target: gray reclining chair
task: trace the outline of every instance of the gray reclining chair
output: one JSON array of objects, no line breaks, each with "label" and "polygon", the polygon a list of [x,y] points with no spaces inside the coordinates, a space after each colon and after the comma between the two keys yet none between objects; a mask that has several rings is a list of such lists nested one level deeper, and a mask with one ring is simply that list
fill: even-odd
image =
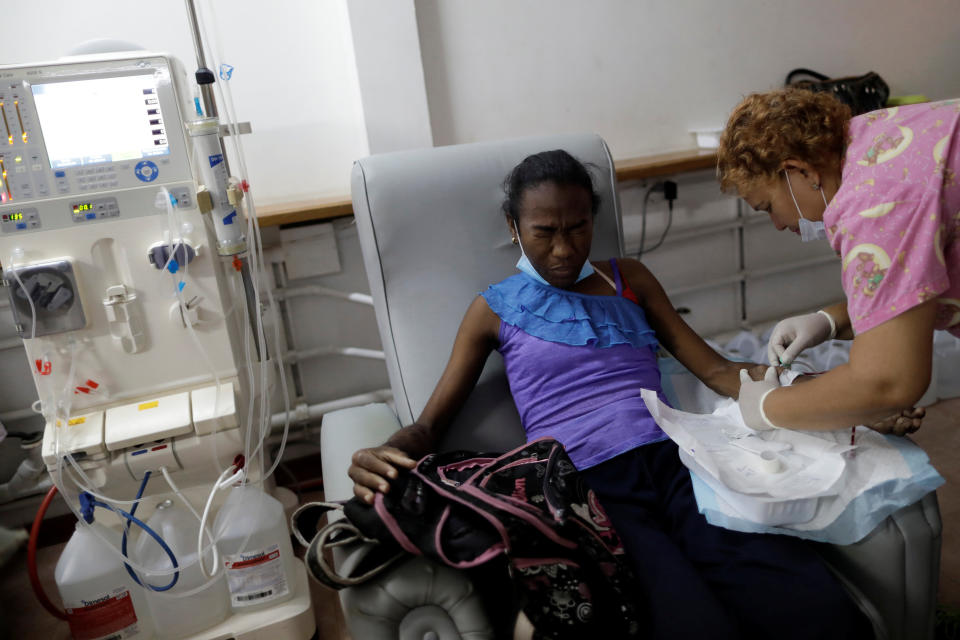
[{"label": "gray reclining chair", "polygon": [[[527,154],[560,147],[592,165],[602,203],[596,219],[592,260],[623,254],[623,241],[613,162],[604,141],[593,135],[567,135],[444,147],[374,156],[356,162],[352,179],[353,205],[395,403],[396,417],[383,405],[344,410],[324,416],[321,441],[324,485],[327,499],[346,499],[352,495],[352,485],[345,472],[355,449],[381,444],[396,428],[411,423],[424,407],[446,363],[462,315],[476,294],[488,285],[514,273],[517,254],[499,210],[503,176]],[[878,638],[932,639],[939,565],[941,523],[935,493],[893,515],[862,542],[846,547],[822,545],[824,555],[874,623]],[[353,637],[359,640],[491,638],[493,633],[475,592],[463,573],[415,557],[375,581],[341,591],[341,601]],[[492,355],[477,386],[443,442],[442,449],[508,450],[525,439],[504,375],[501,358]],[[335,558],[343,570],[358,562],[361,550]]]}]

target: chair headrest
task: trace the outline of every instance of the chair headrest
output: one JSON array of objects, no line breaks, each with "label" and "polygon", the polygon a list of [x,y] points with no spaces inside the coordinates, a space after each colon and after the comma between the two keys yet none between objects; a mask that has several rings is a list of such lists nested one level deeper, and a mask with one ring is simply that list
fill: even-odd
[{"label": "chair headrest", "polygon": [[[504,177],[526,156],[546,150],[564,149],[589,166],[601,203],[596,217],[591,258],[595,260],[621,255],[623,244],[613,162],[605,142],[597,135],[562,135],[452,146],[376,155],[357,161],[352,174],[352,196],[360,241],[399,418],[406,425],[421,413],[447,361],[459,323],[472,299],[490,284],[513,274],[520,251],[513,244],[501,209]],[[504,380],[500,358],[495,354],[490,360],[472,397],[458,418],[454,429],[462,435],[503,427],[497,423],[510,422],[509,431],[523,435]],[[452,445],[464,447],[483,444],[456,436]],[[473,446],[468,448],[503,449],[503,445],[492,447]]]}]

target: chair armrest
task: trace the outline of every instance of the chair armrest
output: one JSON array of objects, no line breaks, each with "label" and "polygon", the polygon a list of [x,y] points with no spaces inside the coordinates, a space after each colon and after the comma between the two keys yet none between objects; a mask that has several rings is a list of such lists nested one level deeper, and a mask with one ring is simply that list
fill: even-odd
[{"label": "chair armrest", "polygon": [[377,403],[330,412],[323,416],[320,439],[322,472],[325,500],[330,501],[346,500],[353,496],[353,483],[347,475],[353,453],[359,449],[381,445],[395,432],[401,428],[399,421],[394,413],[386,404]]},{"label": "chair armrest", "polygon": [[[429,637],[438,640],[494,640],[495,634],[480,598],[466,573],[435,563],[423,557],[411,557],[386,573],[363,584],[340,591],[341,605],[352,637],[367,640],[422,640]],[[355,546],[346,551],[337,550],[334,554],[335,563],[342,572],[347,573],[362,560],[367,551],[366,546]]]},{"label": "chair armrest", "polygon": [[[411,557],[386,573],[363,584],[340,591],[340,600],[352,637],[367,640],[421,640],[428,637],[444,640],[467,638],[478,640],[493,640],[494,632],[479,596],[466,573],[443,566],[421,557]],[[347,474],[353,453],[358,449],[380,445],[402,426],[386,404],[371,404],[329,413],[324,416],[321,429],[321,459],[325,501],[345,500],[351,498],[353,484]],[[353,545],[348,548],[334,550],[334,563],[341,574],[349,575],[369,551],[369,545]]]},{"label": "chair armrest", "polygon": [[921,500],[892,514],[864,539],[852,545],[818,545],[818,550],[830,566],[842,576],[844,582],[852,584],[859,593],[866,597],[880,615],[885,633],[876,637],[894,640],[933,639],[939,572],[942,527],[936,493],[932,491]]}]

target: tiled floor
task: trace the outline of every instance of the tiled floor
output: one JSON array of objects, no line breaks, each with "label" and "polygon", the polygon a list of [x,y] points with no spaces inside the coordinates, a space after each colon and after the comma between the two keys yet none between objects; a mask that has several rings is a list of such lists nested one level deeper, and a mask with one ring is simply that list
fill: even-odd
[{"label": "tiled floor", "polygon": [[[913,438],[928,452],[934,465],[948,482],[937,491],[944,525],[939,602],[960,607],[960,398],[929,406],[924,426]],[[0,637],[21,639],[66,640],[69,636],[67,625],[46,613],[35,599],[30,588],[26,570],[26,552],[21,550],[0,572]],[[336,594],[310,581],[320,640],[349,640]],[[58,601],[53,581],[53,570],[63,544],[41,548],[38,552],[38,564],[41,578],[52,599]],[[304,499],[318,499],[316,494],[305,494]]]}]

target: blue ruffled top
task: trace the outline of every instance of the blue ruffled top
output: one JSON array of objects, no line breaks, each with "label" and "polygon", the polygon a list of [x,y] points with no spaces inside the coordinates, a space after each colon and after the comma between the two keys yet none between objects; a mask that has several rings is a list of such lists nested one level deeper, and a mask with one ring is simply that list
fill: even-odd
[{"label": "blue ruffled top", "polygon": [[520,273],[490,286],[481,294],[494,312],[505,322],[543,340],[575,346],[589,345],[600,349],[626,343],[636,348],[657,346],[657,338],[647,322],[643,309],[631,301],[619,296],[601,296],[577,293],[542,284],[526,274]]},{"label": "blue ruffled top", "polygon": [[631,449],[667,438],[649,414],[640,394],[643,388],[662,393],[655,353],[657,341],[641,307],[624,297],[580,294],[542,284],[524,273],[492,285],[481,294],[500,319],[499,346],[510,388],[529,440],[551,436],[563,444],[578,470],[595,466]]}]

